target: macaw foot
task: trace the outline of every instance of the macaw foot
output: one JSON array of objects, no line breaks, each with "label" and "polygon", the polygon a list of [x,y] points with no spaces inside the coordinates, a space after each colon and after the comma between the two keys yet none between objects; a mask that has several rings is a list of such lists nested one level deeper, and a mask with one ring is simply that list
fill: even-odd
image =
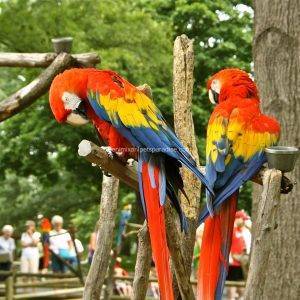
[{"label": "macaw foot", "polygon": [[105,150],[111,160],[112,159],[114,158],[114,152],[113,152],[111,147],[107,146],[101,146],[101,149]]},{"label": "macaw foot", "polygon": [[103,174],[108,177],[111,177],[112,175],[106,171],[103,171]]},{"label": "macaw foot", "polygon": [[131,158],[127,160],[127,165],[130,167],[132,167],[134,163],[135,160]]}]

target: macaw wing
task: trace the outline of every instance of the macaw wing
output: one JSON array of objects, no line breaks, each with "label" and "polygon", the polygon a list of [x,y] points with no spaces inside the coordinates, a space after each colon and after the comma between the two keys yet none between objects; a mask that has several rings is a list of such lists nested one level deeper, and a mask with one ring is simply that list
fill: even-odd
[{"label": "macaw wing", "polygon": [[109,122],[134,146],[140,148],[146,148],[153,152],[161,152],[178,160],[188,168],[207,186],[208,184],[203,174],[197,169],[195,161],[179,140],[173,131],[166,123],[163,118],[161,113],[152,100],[134,86],[114,72],[109,72],[110,76],[104,82],[100,80],[94,80],[88,86],[88,99],[91,106],[97,115],[102,119]]},{"label": "macaw wing", "polygon": [[277,143],[279,136],[279,124],[273,119],[261,114],[256,107],[247,107],[243,108],[237,108],[233,109],[228,118],[228,113],[221,111],[217,111],[209,125],[208,129],[207,148],[207,161],[206,170],[209,183],[213,185],[216,195],[213,203],[209,201],[207,206],[201,214],[200,219],[202,221],[230,196],[245,182],[254,176],[259,169],[266,160],[264,150],[267,147]]},{"label": "macaw wing", "polygon": [[109,122],[136,147],[145,147],[164,152],[170,152],[169,155],[172,155],[172,149],[175,148],[184,156],[188,159],[192,160],[191,156],[184,148],[178,139],[172,131],[167,125],[162,116],[159,110],[155,105],[153,101],[142,92],[121,77],[114,73],[111,78],[111,82],[105,82],[110,87],[106,90],[102,82],[96,83],[90,87],[88,95],[89,102],[97,115],[102,119]]}]

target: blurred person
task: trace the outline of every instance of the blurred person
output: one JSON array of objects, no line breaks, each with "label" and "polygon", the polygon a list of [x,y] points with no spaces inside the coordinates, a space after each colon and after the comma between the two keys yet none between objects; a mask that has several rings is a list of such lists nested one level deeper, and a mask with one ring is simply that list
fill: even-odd
[{"label": "blurred person", "polygon": [[[116,289],[119,295],[124,296],[131,297],[132,295],[132,288],[131,283],[125,280],[120,279],[116,279],[115,282]],[[121,266],[121,261],[122,261],[121,257],[117,257],[116,260],[116,262],[114,268],[114,275],[118,277],[124,277],[128,276],[128,272],[124,269]]]},{"label": "blurred person", "polygon": [[197,271],[199,262],[201,246],[204,229],[204,223],[203,223],[197,228],[196,233],[196,238],[194,247],[193,258],[192,267],[193,265],[193,277],[196,278],[197,278]]},{"label": "blurred person", "polygon": [[[157,281],[155,282],[150,282],[150,296],[156,299],[159,299],[160,296],[159,291],[159,286]],[[151,262],[150,274],[150,278],[157,279],[157,274],[154,261]]]},{"label": "blurred person", "polygon": [[96,249],[96,246],[98,234],[98,221],[97,224],[95,226],[94,230],[91,234],[90,239],[88,246],[88,263],[91,265],[94,253]]},{"label": "blurred person", "polygon": [[[77,256],[78,254],[78,259],[81,260],[84,250],[84,248],[80,240],[76,238],[73,244],[73,240],[72,243],[72,245],[69,254],[70,256],[69,261],[72,265],[72,266],[76,267],[78,264]],[[77,254],[76,252],[77,249]],[[75,246],[74,244],[75,242]],[[75,248],[76,246],[76,250]]]},{"label": "blurred person", "polygon": [[[12,237],[13,232],[14,230],[12,226],[10,225],[4,225],[2,229],[2,234],[0,237],[0,270],[4,271],[8,271],[11,269],[13,260],[14,258],[15,245],[15,241]],[[5,280],[7,276],[0,276],[0,281]]]},{"label": "blurred person", "polygon": [[[227,280],[232,281],[242,281],[246,280],[245,274],[243,271],[242,264],[246,264],[245,260],[250,258],[247,254],[247,247],[244,233],[245,227],[245,222],[248,218],[247,214],[242,210],[236,212],[235,220],[234,225],[233,231],[232,242],[229,259],[229,267],[228,271]],[[228,300],[240,299],[243,294],[243,288],[229,287],[228,290]]]},{"label": "blurred person", "polygon": [[132,215],[132,205],[130,204],[128,204],[124,206],[121,212],[119,224],[116,237],[116,241],[117,247],[121,248],[122,239],[124,235],[126,230],[126,226]]},{"label": "blurred person", "polygon": [[30,220],[28,220],[25,225],[26,226],[26,230],[21,236],[21,245],[22,249],[21,260],[21,267],[20,265],[21,272],[26,273],[37,273],[39,268],[39,250],[38,246],[40,242],[41,234],[37,231],[36,230],[36,226],[34,221]]},{"label": "blurred person", "polygon": [[[49,247],[54,253],[62,258],[62,259],[67,260],[70,258],[70,251],[72,247],[72,240],[70,235],[68,231],[63,228],[63,218],[58,215],[53,216],[51,221],[53,228],[49,234]],[[55,273],[66,273],[66,266],[59,260],[57,258],[53,253],[51,257],[52,264],[51,262],[52,271]]]}]

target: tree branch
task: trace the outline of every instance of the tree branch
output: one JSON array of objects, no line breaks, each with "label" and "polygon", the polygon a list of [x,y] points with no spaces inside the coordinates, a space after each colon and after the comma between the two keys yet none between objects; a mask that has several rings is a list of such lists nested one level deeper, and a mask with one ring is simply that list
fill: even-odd
[{"label": "tree branch", "polygon": [[93,258],[85,284],[83,299],[86,300],[99,300],[102,288],[110,261],[110,254],[112,247],[114,235],[115,220],[117,209],[119,181],[118,179],[112,176],[110,177],[103,175],[102,189],[100,207],[99,229],[97,233],[100,238],[97,239],[96,249]]},{"label": "tree branch", "polygon": [[58,55],[51,65],[42,73],[34,80],[29,84],[18,91],[6,99],[0,102],[0,122],[5,120],[11,117],[27,107],[40,97],[47,92],[55,76],[75,63],[71,55],[64,53]]},{"label": "tree branch", "polygon": [[143,226],[138,233],[138,249],[135,270],[133,285],[133,300],[145,299],[148,287],[149,275],[150,270],[151,266],[152,254],[150,244],[150,239],[146,221]]},{"label": "tree branch", "polygon": [[[101,169],[108,172],[118,178],[126,184],[133,188],[134,190],[138,191],[138,186],[137,171],[135,165],[130,166],[126,164],[117,157],[111,159],[105,150],[91,142],[84,139],[79,145],[78,154],[90,162],[100,166]],[[293,184],[287,176],[283,176],[281,183],[281,193],[283,193],[283,190],[288,191],[288,193],[292,190]],[[260,185],[264,185],[262,179],[265,172],[270,170],[262,166],[261,170],[250,180]],[[205,168],[200,166],[200,171],[204,172]]]},{"label": "tree branch", "polygon": [[[0,53],[0,67],[25,67],[29,68],[40,67],[47,67],[57,58],[58,54],[56,53]],[[72,54],[72,57],[80,64],[86,66],[93,66],[101,62],[100,58],[97,53],[83,53],[81,54]]]}]

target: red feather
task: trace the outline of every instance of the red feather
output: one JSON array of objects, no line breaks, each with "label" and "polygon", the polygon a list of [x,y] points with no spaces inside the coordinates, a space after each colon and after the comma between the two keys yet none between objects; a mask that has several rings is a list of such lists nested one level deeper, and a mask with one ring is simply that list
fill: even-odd
[{"label": "red feather", "polygon": [[159,204],[159,170],[156,166],[154,170],[154,175],[156,186],[156,188],[152,188],[149,176],[148,167],[148,163],[143,163],[142,172],[144,196],[146,205],[148,226],[150,237],[154,261],[156,266],[157,273],[160,292],[160,300],[174,300],[172,285],[172,276],[169,263],[170,258],[169,251],[167,244],[165,224],[165,220],[164,211],[163,207]]},{"label": "red feather", "polygon": [[197,299],[202,300],[214,300],[218,283],[222,265],[226,268],[228,267],[228,257],[224,257],[221,250],[225,247],[230,251],[231,242],[236,210],[237,198],[237,194],[235,194],[222,205],[220,211],[213,217],[206,218],[201,248],[198,275]]}]

